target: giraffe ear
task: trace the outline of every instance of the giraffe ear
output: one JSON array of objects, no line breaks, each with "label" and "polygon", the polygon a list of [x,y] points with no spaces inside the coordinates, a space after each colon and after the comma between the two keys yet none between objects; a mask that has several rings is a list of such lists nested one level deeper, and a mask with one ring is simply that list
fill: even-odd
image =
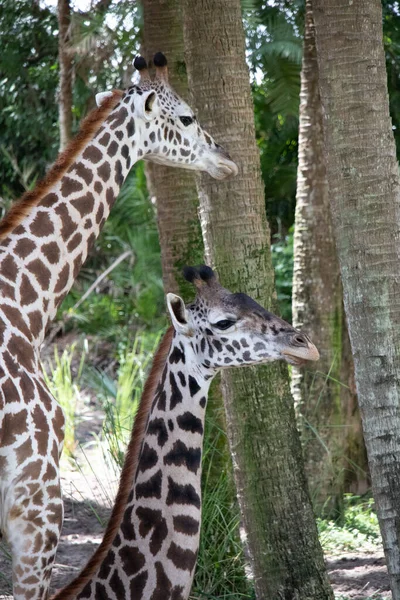
[{"label": "giraffe ear", "polygon": [[160,106],[157,92],[153,90],[147,90],[143,91],[142,95],[138,95],[135,99],[135,106],[138,115],[148,121],[155,119],[160,113]]},{"label": "giraffe ear", "polygon": [[188,320],[188,314],[184,303],[181,297],[176,295],[172,293],[168,293],[166,298],[167,300],[167,305],[170,315],[173,326],[176,331],[185,335],[190,335],[192,329],[189,325]]},{"label": "giraffe ear", "polygon": [[109,91],[111,92],[101,92],[96,94],[95,98],[97,106],[100,107],[102,103],[103,103],[105,99],[113,95],[113,92]]}]

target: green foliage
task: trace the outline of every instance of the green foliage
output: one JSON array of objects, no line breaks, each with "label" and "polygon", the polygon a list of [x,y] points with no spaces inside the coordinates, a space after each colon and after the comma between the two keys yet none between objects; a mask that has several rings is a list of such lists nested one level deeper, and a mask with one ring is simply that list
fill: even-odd
[{"label": "green foliage", "polygon": [[[26,0],[3,0],[0,13],[0,169],[0,196],[13,197],[20,195],[32,181],[32,174],[42,176],[47,163],[54,158],[58,142],[56,92],[58,84],[57,51],[58,46],[57,33],[57,22],[55,14],[37,2]],[[25,178],[20,175],[30,170],[31,176]]]},{"label": "green foliage", "polygon": [[378,551],[382,549],[382,542],[377,517],[374,508],[374,503],[372,499],[363,500],[358,496],[347,494],[344,499],[345,504],[343,525],[339,525],[333,521],[317,519],[320,539],[323,550],[330,555],[339,554],[346,552],[357,552],[362,548],[364,552],[373,551]]},{"label": "green foliage", "polygon": [[273,241],[271,246],[272,254],[272,259],[275,272],[275,282],[280,310],[283,319],[292,322],[292,289],[293,267],[293,226],[287,235],[277,234],[273,235]]}]

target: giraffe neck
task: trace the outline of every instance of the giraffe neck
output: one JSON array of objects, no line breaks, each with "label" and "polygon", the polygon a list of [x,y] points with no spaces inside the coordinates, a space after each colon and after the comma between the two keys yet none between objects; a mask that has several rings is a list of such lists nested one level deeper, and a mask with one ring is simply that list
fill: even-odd
[{"label": "giraffe neck", "polygon": [[[135,473],[131,473],[129,486],[126,490],[127,498],[119,528],[104,559],[98,564],[95,576],[77,586],[73,584],[53,600],[66,600],[73,597],[69,591],[85,588],[78,595],[79,599],[101,597],[116,597],[122,600],[186,600],[190,592],[199,545],[201,514],[201,460],[206,402],[212,374],[197,363],[190,341],[183,342],[179,338],[174,337],[167,357],[147,411],[147,420],[141,440],[133,431],[132,441],[140,447]],[[119,493],[126,483],[122,474]]]},{"label": "giraffe neck", "polygon": [[122,101],[110,114],[92,138],[83,148],[63,175],[50,187],[39,201],[0,244],[0,277],[2,281],[2,291],[7,303],[15,306],[23,316],[33,345],[38,347],[42,342],[47,324],[54,318],[57,308],[70,289],[94,241],[100,232],[123,183],[131,167],[144,153],[141,143],[142,130]]}]

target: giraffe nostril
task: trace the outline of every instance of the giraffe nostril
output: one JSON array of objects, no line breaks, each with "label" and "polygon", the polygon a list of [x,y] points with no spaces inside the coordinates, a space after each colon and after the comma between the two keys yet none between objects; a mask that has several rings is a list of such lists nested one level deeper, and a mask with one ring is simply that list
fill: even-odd
[{"label": "giraffe nostril", "polygon": [[306,346],[307,345],[307,341],[306,337],[301,334],[296,334],[293,338],[293,342],[298,345]]}]

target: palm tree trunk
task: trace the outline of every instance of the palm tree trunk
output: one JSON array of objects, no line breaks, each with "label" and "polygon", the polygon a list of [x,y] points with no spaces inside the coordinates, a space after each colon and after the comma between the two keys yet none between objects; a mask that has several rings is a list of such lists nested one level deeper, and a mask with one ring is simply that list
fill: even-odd
[{"label": "palm tree trunk", "polygon": [[324,126],[327,157],[327,170],[334,227],[342,277],[345,307],[355,366],[355,376],[374,494],[394,599],[400,600],[400,293],[400,183],[389,110],[382,32],[382,13],[380,0],[315,0],[313,4],[320,78],[320,90],[324,113]]},{"label": "palm tree trunk", "polygon": [[58,102],[59,106],[60,151],[65,148],[72,136],[72,90],[73,62],[72,55],[69,48],[70,36],[70,20],[71,10],[69,0],[58,0],[59,47],[59,75],[60,81],[59,98]]},{"label": "palm tree trunk", "polygon": [[299,164],[298,169],[294,245],[293,299],[293,325],[308,332],[312,340],[317,340],[321,358],[319,362],[304,369],[293,369],[291,387],[299,415],[307,477],[316,512],[336,517],[342,514],[344,491],[364,492],[367,486],[365,453],[354,385],[354,370],[342,301],[342,291],[330,210],[322,124],[322,109],[318,85],[318,68],[311,0],[306,0],[305,32],[301,81],[299,127]]},{"label": "palm tree trunk", "polygon": [[[246,291],[266,306],[275,307],[274,279],[269,244],[270,234],[266,219],[258,151],[255,141],[254,121],[247,66],[245,60],[245,42],[239,0],[184,0],[185,45],[190,89],[201,120],[223,143],[239,166],[239,176],[232,181],[217,183],[204,174],[199,177],[200,214],[207,260],[219,271],[224,285],[235,291]],[[258,598],[332,599],[326,575],[304,474],[301,449],[288,382],[287,368],[283,365],[228,373],[223,378],[223,387],[238,494]]]},{"label": "palm tree trunk", "polygon": [[[180,293],[187,301],[192,295],[192,291],[181,273],[183,265],[203,263],[204,253],[198,216],[198,198],[194,175],[181,169],[177,175],[176,170],[164,166],[146,163],[146,177],[150,193],[156,203],[159,234],[161,249],[164,286],[166,291]],[[185,99],[188,95],[187,79],[184,61],[184,51],[181,7],[179,0],[142,0],[144,16],[143,52],[148,61],[157,51],[161,51],[167,56],[170,82],[179,95]]]}]

